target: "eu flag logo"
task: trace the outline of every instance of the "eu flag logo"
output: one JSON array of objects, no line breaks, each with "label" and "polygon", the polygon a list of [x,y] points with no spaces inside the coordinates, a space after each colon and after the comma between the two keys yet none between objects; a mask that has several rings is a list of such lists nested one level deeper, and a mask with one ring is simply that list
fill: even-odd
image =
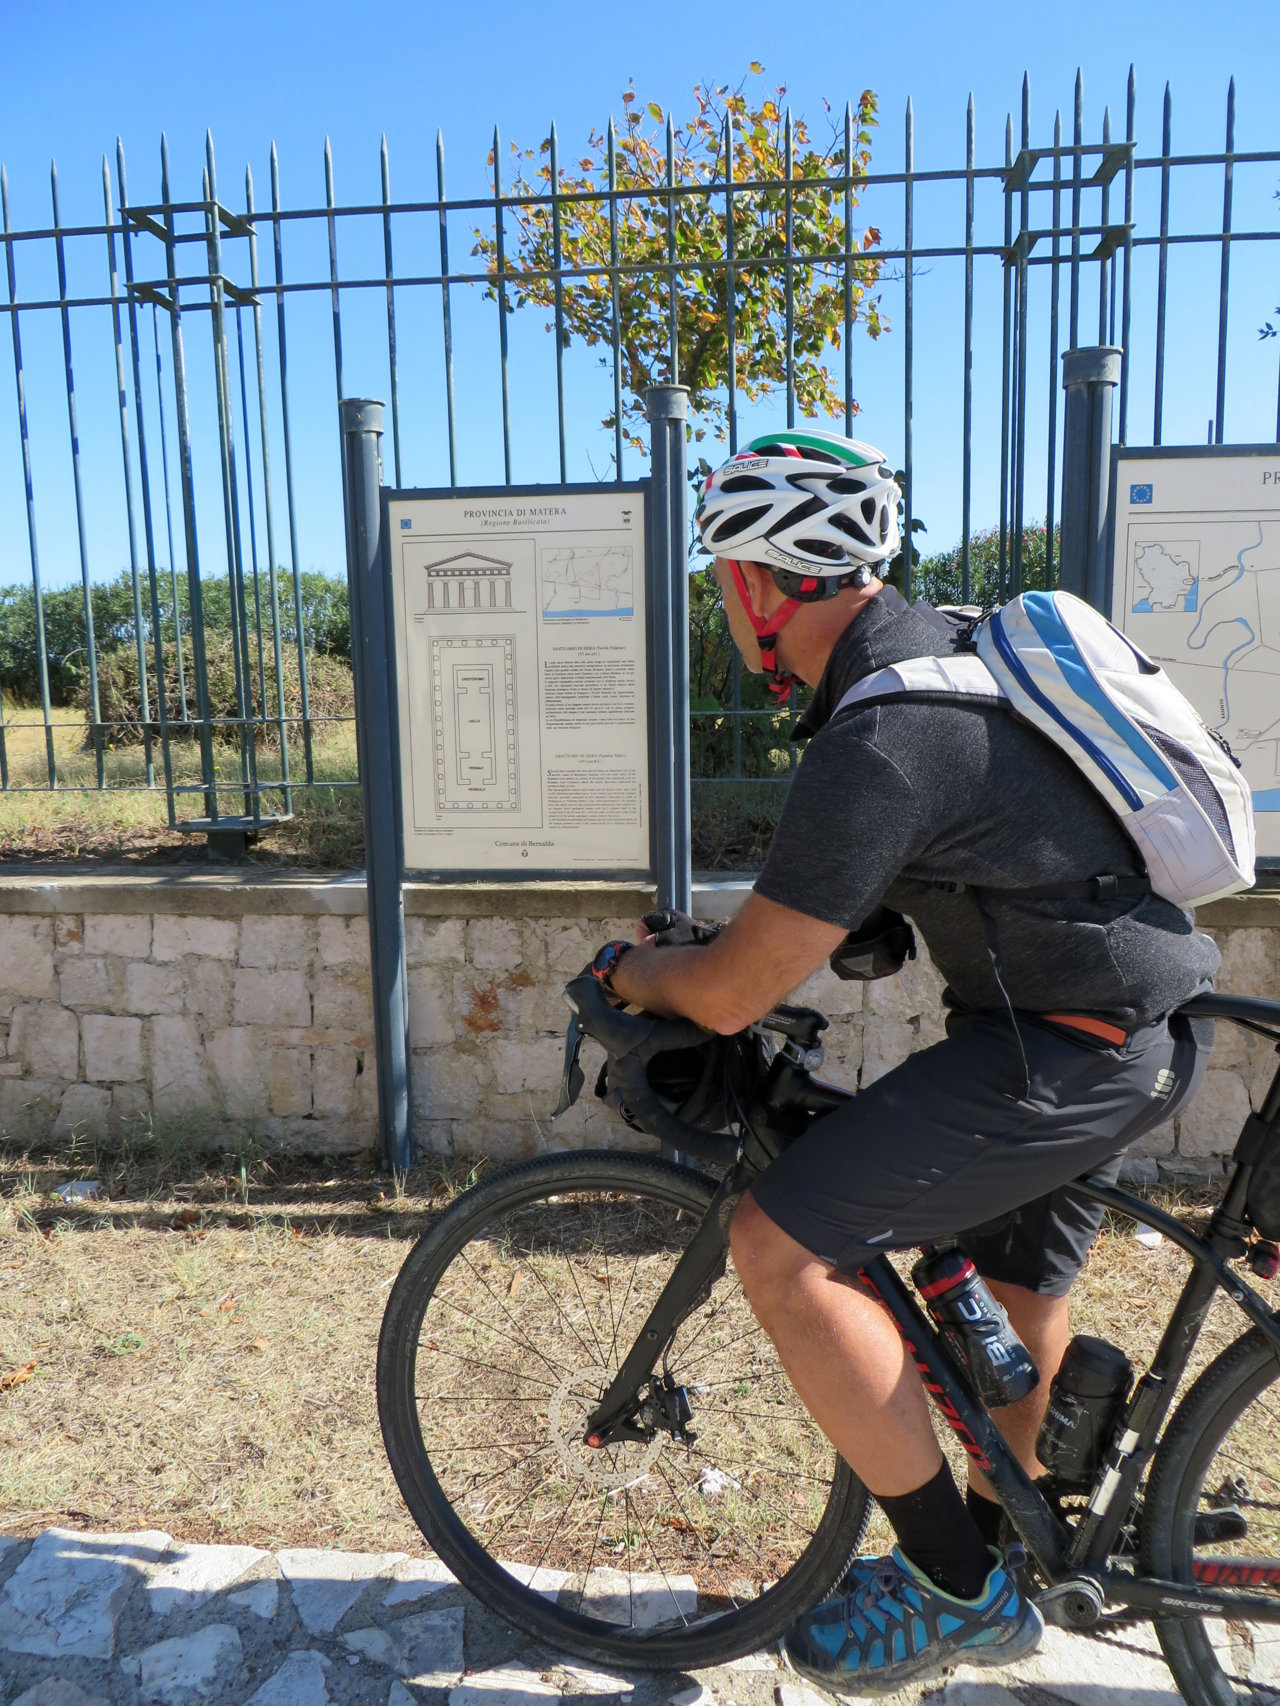
[{"label": "eu flag logo", "polygon": [[1153,484],[1147,484],[1131,484],[1130,489],[1130,505],[1149,504],[1153,503]]},{"label": "eu flag logo", "polygon": [[[411,518],[401,518],[400,523],[401,530],[408,530],[411,526]],[[1134,488],[1136,491],[1138,488]]]}]

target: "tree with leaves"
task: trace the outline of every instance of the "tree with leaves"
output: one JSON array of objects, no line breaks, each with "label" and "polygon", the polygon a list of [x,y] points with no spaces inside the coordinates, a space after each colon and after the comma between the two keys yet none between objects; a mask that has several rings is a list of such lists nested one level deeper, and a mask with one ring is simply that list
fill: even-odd
[{"label": "tree with leaves", "polygon": [[[846,399],[825,362],[854,325],[876,338],[885,326],[876,292],[881,264],[873,252],[880,236],[874,227],[853,228],[858,178],[867,171],[877,101],[870,90],[848,109],[824,149],[813,142],[805,122],[784,109],[785,86],[764,99],[759,83],[764,68],[755,62],[739,87],[697,85],[692,117],[679,121],[655,103],[641,103],[631,85],[623,95],[624,124],[589,136],[588,152],[568,171],[559,163],[554,133],[536,150],[511,147],[517,163],[505,216],[515,229],[515,252],[500,257],[497,231],[476,231],[476,248],[491,276],[505,275],[508,311],[527,304],[555,310],[558,295],[563,341],[608,349],[618,331],[623,425],[627,442],[643,450],[644,392],[651,384],[676,379],[689,388],[695,438],[726,436],[730,384],[753,402],[786,385],[788,364],[787,265],[791,253],[790,349],[797,407],[807,416],[841,417]],[[673,374],[670,349],[673,292],[678,370]],[[731,375],[729,337],[732,307],[735,351]]]}]

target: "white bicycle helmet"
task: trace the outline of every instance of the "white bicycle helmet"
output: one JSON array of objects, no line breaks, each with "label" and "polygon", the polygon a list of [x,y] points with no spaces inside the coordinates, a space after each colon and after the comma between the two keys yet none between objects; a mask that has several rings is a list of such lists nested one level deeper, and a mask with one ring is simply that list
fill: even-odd
[{"label": "white bicycle helmet", "polygon": [[896,554],[900,541],[897,513],[901,494],[880,450],[837,434],[798,428],[756,438],[707,478],[695,517],[703,547],[715,557],[756,562],[771,570],[781,591],[804,602],[829,597],[844,586],[866,584],[874,570]]},{"label": "white bicycle helmet", "polygon": [[[831,597],[844,588],[866,586],[875,571],[898,552],[900,537],[897,512],[901,494],[880,450],[839,435],[808,429],[789,429],[757,438],[707,478],[695,517],[704,550],[727,561],[745,613],[758,638],[761,664],[772,692],[785,703],[798,679],[778,665],[777,636],[801,605]],[[755,612],[740,569],[744,560],[768,569],[786,601],[766,620]]]}]

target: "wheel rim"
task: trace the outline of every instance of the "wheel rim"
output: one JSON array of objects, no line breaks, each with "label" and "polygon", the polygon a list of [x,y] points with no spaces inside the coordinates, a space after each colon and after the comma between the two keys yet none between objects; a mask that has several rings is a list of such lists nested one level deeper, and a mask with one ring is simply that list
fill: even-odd
[{"label": "wheel rim", "polygon": [[[1280,1371],[1270,1360],[1243,1389],[1212,1433],[1187,1489],[1176,1523],[1174,1554],[1179,1579],[1275,1597],[1280,1611],[1280,1396],[1273,1388]],[[1225,1701],[1240,1695],[1260,1705],[1280,1698],[1280,1625],[1213,1618],[1181,1626],[1202,1670],[1217,1674],[1215,1692]]]},{"label": "wheel rim", "polygon": [[546,1188],[497,1205],[481,1225],[473,1216],[444,1256],[418,1331],[411,1405],[425,1473],[436,1482],[460,1528],[454,1537],[477,1563],[497,1559],[508,1576],[589,1628],[648,1639],[736,1616],[794,1571],[815,1540],[839,1469],[835,1453],[805,1412],[731,1272],[719,1280],[678,1331],[666,1364],[674,1382],[688,1389],[696,1438],[689,1446],[660,1431],[651,1439],[586,1446],[585,1424],[700,1221],[704,1205],[681,1206],[661,1191]]}]

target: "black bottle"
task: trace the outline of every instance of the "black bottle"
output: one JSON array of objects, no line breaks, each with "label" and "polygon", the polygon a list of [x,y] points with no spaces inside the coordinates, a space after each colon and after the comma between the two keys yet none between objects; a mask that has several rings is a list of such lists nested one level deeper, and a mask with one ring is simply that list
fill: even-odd
[{"label": "black bottle", "polygon": [[1126,1354],[1119,1348],[1094,1336],[1078,1335],[1072,1339],[1051,1384],[1048,1408],[1036,1443],[1036,1456],[1063,1486],[1088,1486],[1102,1461],[1119,1420],[1132,1377],[1132,1366]]},{"label": "black bottle", "polygon": [[1017,1403],[1039,1384],[1039,1374],[1028,1352],[1011,1327],[1004,1309],[999,1305],[969,1259],[954,1245],[929,1245],[912,1268],[912,1278],[947,1343],[965,1367],[981,1400],[990,1409]]}]

